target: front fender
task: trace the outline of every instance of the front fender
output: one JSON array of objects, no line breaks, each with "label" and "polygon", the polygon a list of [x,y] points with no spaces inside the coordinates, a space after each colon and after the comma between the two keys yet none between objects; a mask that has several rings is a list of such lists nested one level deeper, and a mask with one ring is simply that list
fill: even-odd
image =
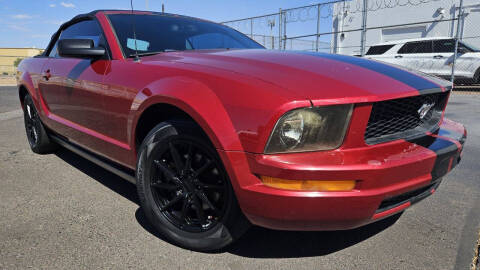
[{"label": "front fender", "polygon": [[41,72],[46,60],[42,58],[26,58],[21,61],[17,69],[16,77],[18,90],[20,91],[20,87],[25,87],[32,98],[36,107],[39,112],[42,112],[42,107],[39,98],[38,87],[38,83],[41,78]]},{"label": "front fender", "polygon": [[34,101],[37,108],[39,107],[37,101],[38,101],[37,92],[35,91],[36,87],[34,85],[33,81],[29,72],[21,72],[19,71],[20,74],[17,78],[17,87],[19,91],[21,87],[27,88],[26,89]]},{"label": "front fender", "polygon": [[143,112],[152,105],[161,103],[168,104],[175,106],[182,110],[192,117],[201,127],[209,137],[215,148],[223,150],[236,151],[244,151],[230,117],[223,104],[213,90],[204,84],[196,80],[186,77],[179,77],[166,78],[153,82],[147,86],[137,94],[132,104],[128,121],[129,139],[134,150],[135,139],[135,132],[138,121]]}]

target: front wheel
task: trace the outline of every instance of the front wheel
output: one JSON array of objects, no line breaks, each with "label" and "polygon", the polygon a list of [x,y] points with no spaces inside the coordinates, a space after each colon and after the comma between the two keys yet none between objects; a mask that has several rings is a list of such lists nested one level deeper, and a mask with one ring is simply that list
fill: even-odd
[{"label": "front wheel", "polygon": [[156,126],[146,137],[139,150],[139,155],[137,163],[137,188],[141,204],[146,216],[156,229],[177,245],[193,250],[204,251],[220,249],[230,244],[248,228],[248,222],[239,209],[229,178],[220,159],[213,146],[203,138],[184,131],[176,125],[168,122],[164,122]]}]

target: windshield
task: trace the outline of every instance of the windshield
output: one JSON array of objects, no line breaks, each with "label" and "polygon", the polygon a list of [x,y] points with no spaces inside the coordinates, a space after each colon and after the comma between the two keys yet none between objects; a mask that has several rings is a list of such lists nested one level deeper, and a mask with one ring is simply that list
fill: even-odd
[{"label": "windshield", "polygon": [[[265,48],[243,34],[225,26],[192,18],[180,17],[172,15],[156,14],[113,14],[108,16],[116,34],[125,56],[130,57],[135,56],[135,48],[137,48],[139,55],[146,55],[158,52],[209,49],[248,49]],[[135,32],[136,39],[134,38],[133,29],[133,25],[135,25]]]},{"label": "windshield", "polygon": [[461,41],[461,45],[462,44],[466,47],[473,52],[480,52],[480,48],[477,48],[477,47],[463,41]]}]

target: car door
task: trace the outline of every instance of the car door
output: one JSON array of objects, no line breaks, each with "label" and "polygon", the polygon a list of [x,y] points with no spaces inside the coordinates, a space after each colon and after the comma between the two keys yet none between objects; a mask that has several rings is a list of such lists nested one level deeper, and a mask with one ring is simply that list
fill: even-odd
[{"label": "car door", "polygon": [[[457,57],[455,65],[455,76],[466,79],[473,79],[480,67],[480,53],[473,48],[466,44],[460,41],[458,45]],[[453,60],[453,54],[452,56],[452,62]]]},{"label": "car door", "polygon": [[[433,47],[434,53],[432,61],[434,62],[433,69],[433,73],[443,77],[447,77],[451,75],[455,46],[455,39],[442,39],[440,40],[433,40]],[[457,65],[460,67],[461,65]]]},{"label": "car door", "polygon": [[96,137],[101,138],[105,130],[104,126],[105,118],[103,112],[103,101],[104,89],[102,85],[103,77],[109,65],[108,56],[104,59],[86,59],[63,57],[59,56],[56,48],[59,39],[92,39],[96,46],[101,45],[106,46],[100,26],[95,20],[83,20],[67,27],[61,31],[53,46],[48,53],[49,58],[44,66],[44,74],[41,90],[41,94],[47,108],[49,116],[48,124],[53,126],[55,131],[75,142],[85,147],[94,149],[97,142],[90,137]]},{"label": "car door", "polygon": [[431,73],[433,61],[432,60],[432,53],[433,53],[431,41],[414,41],[412,42],[408,42],[400,48],[396,56],[395,57],[402,59],[402,63],[405,67],[427,73]]},{"label": "car door", "polygon": [[480,72],[480,50],[477,49],[468,44],[466,44],[461,40],[458,45],[458,49],[457,58],[455,66],[455,75],[461,77],[468,79],[479,79],[474,77]]}]

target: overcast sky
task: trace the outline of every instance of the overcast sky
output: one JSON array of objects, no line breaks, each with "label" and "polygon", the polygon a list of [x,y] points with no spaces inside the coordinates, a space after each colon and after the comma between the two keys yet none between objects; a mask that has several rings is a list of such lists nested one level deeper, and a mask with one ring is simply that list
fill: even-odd
[{"label": "overcast sky", "polygon": [[[45,48],[51,36],[58,28],[60,24],[70,19],[76,15],[98,9],[130,9],[130,0],[12,0],[0,0],[0,30],[1,34],[0,47],[30,47]],[[270,13],[278,12],[279,8],[288,8],[307,5],[326,1],[322,0],[317,1],[307,0],[220,0],[148,0],[148,9],[146,0],[134,0],[134,9],[145,10],[161,11],[161,4],[165,4],[165,12],[192,16],[219,22]]]}]

